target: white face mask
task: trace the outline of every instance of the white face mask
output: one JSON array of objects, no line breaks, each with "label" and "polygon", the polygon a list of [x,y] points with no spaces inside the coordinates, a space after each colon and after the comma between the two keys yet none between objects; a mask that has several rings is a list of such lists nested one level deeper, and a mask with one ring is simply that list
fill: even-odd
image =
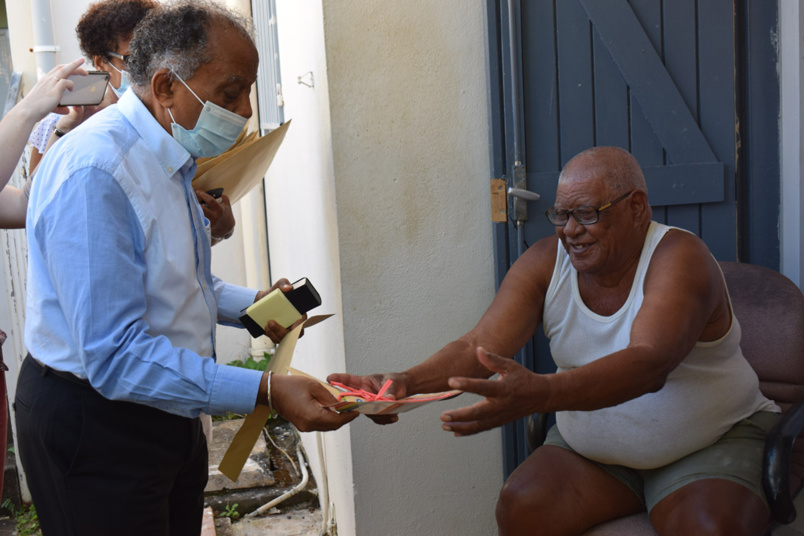
[{"label": "white face mask", "polygon": [[123,94],[130,86],[130,80],[127,71],[118,69],[110,63],[107,64],[120,73],[121,77],[120,87],[116,88],[110,83],[109,85],[118,98],[119,99]]},{"label": "white face mask", "polygon": [[189,131],[177,123],[173,117],[172,112],[168,109],[172,122],[172,136],[194,157],[210,157],[219,155],[232,146],[247,123],[248,119],[225,109],[209,101],[205,102],[201,100],[189,86],[177,75],[173,73],[202,104],[203,108],[194,128]]}]

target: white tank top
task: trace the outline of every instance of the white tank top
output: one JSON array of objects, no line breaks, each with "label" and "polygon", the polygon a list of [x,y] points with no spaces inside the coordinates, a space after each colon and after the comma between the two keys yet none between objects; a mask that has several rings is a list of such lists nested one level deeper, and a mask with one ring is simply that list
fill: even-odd
[{"label": "white tank top", "polygon": [[[741,331],[737,318],[733,316],[730,330],[720,340],[697,343],[690,353],[669,375],[663,388],[616,406],[593,411],[563,411],[557,413],[557,424],[562,435],[570,446],[583,456],[604,463],[622,465],[638,469],[648,469],[663,466],[713,443],[737,422],[760,410],[780,412],[779,408],[760,393],[757,375],[743,356],[739,346]],[[551,352],[560,372],[584,365],[628,346],[632,323],[642,304],[644,279],[650,260],[657,245],[670,227],[651,221],[632,286],[625,304],[611,316],[600,316],[585,306],[579,292],[577,275],[564,248],[559,243],[553,276],[545,298],[543,326],[550,343]]]}]

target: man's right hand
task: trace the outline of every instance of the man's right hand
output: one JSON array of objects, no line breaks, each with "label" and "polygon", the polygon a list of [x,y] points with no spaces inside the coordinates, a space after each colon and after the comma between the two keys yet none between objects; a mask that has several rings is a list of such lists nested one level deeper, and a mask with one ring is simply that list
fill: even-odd
[{"label": "man's right hand", "polygon": [[335,430],[357,418],[360,414],[356,412],[338,413],[325,407],[337,402],[330,392],[316,381],[299,376],[277,375],[271,375],[271,405],[277,413],[292,423],[300,432]]}]

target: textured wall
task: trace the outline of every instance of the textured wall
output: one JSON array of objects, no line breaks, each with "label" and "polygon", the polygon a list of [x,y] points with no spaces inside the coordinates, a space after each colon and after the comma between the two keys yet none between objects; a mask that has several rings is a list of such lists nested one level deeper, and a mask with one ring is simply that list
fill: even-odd
[{"label": "textured wall", "polygon": [[[432,2],[427,0],[346,2],[327,0],[323,2],[340,254],[346,365],[353,374],[405,369],[423,359],[473,326],[493,297],[491,226],[489,221],[487,124],[483,15],[481,3],[462,0]],[[493,508],[502,481],[499,431],[457,439],[441,431],[438,417],[444,406],[430,406],[404,416],[395,426],[377,427],[365,418],[351,424],[355,490],[356,535],[486,535],[494,533]],[[448,404],[456,407],[472,401],[465,395]]]}]

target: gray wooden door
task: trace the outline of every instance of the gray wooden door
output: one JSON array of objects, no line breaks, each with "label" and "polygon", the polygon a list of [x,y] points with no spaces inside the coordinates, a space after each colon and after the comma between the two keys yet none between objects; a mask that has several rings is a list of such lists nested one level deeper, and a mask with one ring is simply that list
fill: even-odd
[{"label": "gray wooden door", "polygon": [[[492,175],[505,177],[510,185],[541,194],[539,201],[509,203],[508,224],[494,224],[498,282],[525,247],[554,231],[542,213],[553,204],[559,170],[571,157],[590,146],[613,145],[628,149],[643,166],[655,220],[690,230],[704,239],[718,260],[743,260],[778,268],[778,126],[778,82],[775,69],[775,46],[770,37],[776,29],[776,2],[738,0],[487,0],[489,91],[492,125]],[[555,371],[543,335],[524,348],[517,360],[539,372]],[[505,428],[506,474],[527,455],[521,423]]]}]

